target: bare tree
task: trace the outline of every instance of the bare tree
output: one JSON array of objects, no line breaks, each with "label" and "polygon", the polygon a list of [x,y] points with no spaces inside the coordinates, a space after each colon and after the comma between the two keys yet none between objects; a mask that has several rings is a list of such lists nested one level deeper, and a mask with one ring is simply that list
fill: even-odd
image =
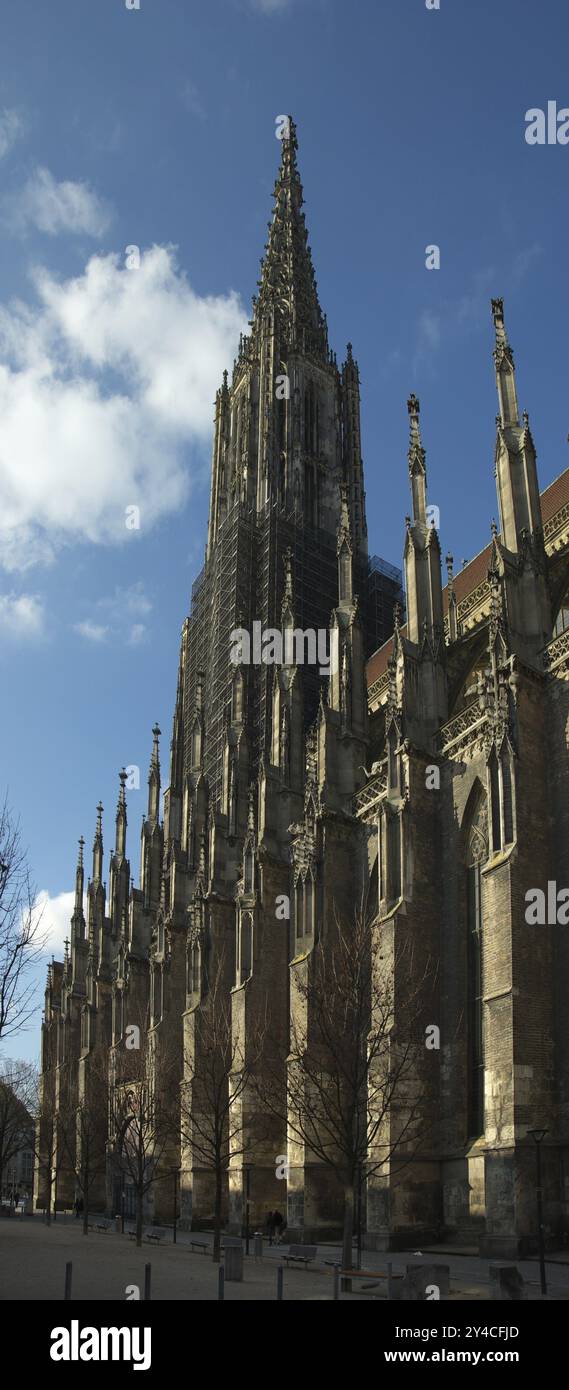
[{"label": "bare tree", "polygon": [[83,1203],[82,1222],[83,1234],[87,1236],[92,1197],[106,1173],[106,1148],[108,1109],[107,1071],[102,1058],[98,1056],[90,1059],[87,1091],[79,1100],[75,1109],[71,1108],[64,1118],[62,1125],[62,1142],[69,1165],[74,1175],[76,1189],[80,1193]]},{"label": "bare tree", "polygon": [[[425,1028],[430,1022],[427,1004],[432,995],[435,973],[430,962],[409,943],[397,951],[362,908],[347,922],[334,913],[334,922],[295,971],[291,983],[291,1031],[289,1056],[280,1060],[287,1069],[287,1113],[281,1116],[288,1127],[289,1141],[300,1143],[308,1154],[333,1171],[343,1192],[343,1269],[351,1268],[356,1185],[362,1172],[372,1177],[394,1161],[399,1169],[410,1162],[430,1129],[428,1095],[435,1074],[425,1055]],[[267,1107],[275,1106],[276,1086],[262,1092]]]},{"label": "bare tree", "polygon": [[206,997],[195,1013],[194,1049],[184,1048],[184,1073],[181,1087],[180,1120],[182,1147],[214,1176],[214,1227],[213,1260],[219,1263],[220,1253],[224,1181],[232,1158],[250,1155],[262,1139],[258,1125],[254,1137],[242,1126],[240,1102],[253,1084],[267,1032],[267,1019],[263,1016],[248,1038],[246,1055],[239,1035],[233,1035],[230,996],[227,988],[225,962],[221,953],[208,980]]},{"label": "bare tree", "polygon": [[22,1061],[6,1060],[0,1063],[0,1191],[1,1193],[4,1173],[20,1151],[34,1148],[34,1119],[37,1103],[37,1087],[38,1083],[37,1070],[32,1064]]},{"label": "bare tree", "polygon": [[172,1047],[166,1047],[145,1019],[137,1028],[138,1046],[128,1049],[122,1046],[113,1052],[111,1083],[111,1119],[115,1142],[115,1152],[124,1175],[130,1179],[136,1194],[136,1238],[138,1246],[142,1244],[143,1211],[145,1198],[152,1186],[173,1172],[169,1157],[176,1128],[179,1072],[179,1058]]},{"label": "bare tree", "polygon": [[[41,1077],[35,1119],[34,1152],[38,1179],[42,1179],[45,1190],[45,1218],[48,1225],[56,1218],[57,1184],[58,1176],[67,1164],[68,1157],[64,1139],[65,1133],[69,1131],[71,1124],[71,1113],[56,1108],[54,1089],[52,1085],[46,1085],[46,1078]],[[39,1189],[35,1197],[36,1204],[40,1195]]]},{"label": "bare tree", "polygon": [[41,914],[35,905],[36,895],[31,883],[26,850],[23,846],[20,823],[14,818],[6,798],[0,812],[0,1038],[4,1039],[25,1028],[35,1011],[36,983],[29,978],[31,970],[45,946],[46,934],[41,929]]}]

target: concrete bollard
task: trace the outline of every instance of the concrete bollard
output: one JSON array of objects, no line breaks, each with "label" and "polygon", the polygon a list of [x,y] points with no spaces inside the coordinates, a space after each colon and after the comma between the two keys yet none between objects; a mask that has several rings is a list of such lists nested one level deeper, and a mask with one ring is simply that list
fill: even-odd
[{"label": "concrete bollard", "polygon": [[523,1276],[515,1265],[505,1264],[494,1264],[489,1266],[490,1282],[490,1295],[493,1301],[519,1301],[525,1297],[525,1289]]}]

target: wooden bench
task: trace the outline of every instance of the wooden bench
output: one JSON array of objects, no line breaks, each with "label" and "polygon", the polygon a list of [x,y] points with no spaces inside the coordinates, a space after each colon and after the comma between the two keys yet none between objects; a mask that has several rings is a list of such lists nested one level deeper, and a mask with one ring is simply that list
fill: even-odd
[{"label": "wooden bench", "polygon": [[148,1228],[144,1233],[145,1239],[159,1243],[164,1237],[165,1239],[167,1233],[165,1229],[156,1227],[157,1228]]},{"label": "wooden bench", "polygon": [[[158,1243],[166,1236],[166,1230],[162,1228],[146,1228],[143,1232],[143,1238]],[[136,1230],[128,1232],[129,1239],[136,1240]]]},{"label": "wooden bench", "polygon": [[208,1242],[203,1240],[195,1239],[190,1239],[189,1243],[192,1250],[196,1249],[206,1254],[208,1250]]},{"label": "wooden bench", "polygon": [[90,1227],[92,1229],[99,1232],[104,1233],[108,1232],[112,1228],[113,1224],[112,1219],[102,1218],[96,1218]]},{"label": "wooden bench", "polygon": [[306,1266],[316,1258],[317,1248],[315,1245],[309,1245],[291,1244],[287,1255],[282,1257],[288,1267],[289,1262],[300,1264]]}]

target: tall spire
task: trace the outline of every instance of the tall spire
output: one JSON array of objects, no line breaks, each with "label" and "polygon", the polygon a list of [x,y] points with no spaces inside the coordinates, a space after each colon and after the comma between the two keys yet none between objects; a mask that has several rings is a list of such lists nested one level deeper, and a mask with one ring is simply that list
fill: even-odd
[{"label": "tall spire", "polygon": [[283,130],[281,162],[274,190],[274,209],[265,256],[262,260],[258,296],[254,304],[254,331],[265,314],[277,313],[290,346],[329,359],[326,321],[319,303],[315,276],[303,210],[303,191],[297,164],[298,143],[295,122],[289,116]]},{"label": "tall spire", "polygon": [[410,442],[408,457],[413,506],[413,519],[408,518],[405,547],[405,561],[408,601],[407,637],[418,646],[426,633],[432,639],[437,632],[442,632],[442,588],[438,534],[434,526],[429,527],[427,521],[427,508],[425,451],[422,444],[419,422],[420,404],[413,393],[407,403],[410,420]]},{"label": "tall spire", "polygon": [[492,309],[495,331],[495,346],[493,354],[495,363],[500,411],[500,419],[502,427],[519,426],[519,412],[517,396],[513,353],[507,337],[504,319],[504,303],[502,298],[492,300]]},{"label": "tall spire", "polygon": [[94,883],[100,883],[102,879],[103,853],[102,819],[103,809],[104,809],[100,801],[97,806],[97,821],[93,849],[93,868],[92,877]]},{"label": "tall spire", "polygon": [[83,857],[84,840],[81,836],[78,843],[79,845],[78,859],[76,871],[75,900],[74,916],[79,919],[83,913],[84,872]]},{"label": "tall spire", "polygon": [[531,537],[542,528],[541,507],[535,449],[526,411],[520,423],[513,354],[508,340],[504,320],[503,299],[492,299],[492,306],[496,343],[493,354],[494,358],[500,412],[497,418],[497,438],[495,464],[502,542],[511,553],[518,553],[523,546],[523,535]]},{"label": "tall spire", "polygon": [[340,517],[337,535],[338,577],[338,591],[339,603],[347,602],[351,604],[353,597],[353,555],[347,485],[343,482],[340,486]]},{"label": "tall spire", "polygon": [[118,857],[124,857],[126,850],[126,835],[127,819],[126,806],[125,785],[127,778],[126,770],[123,768],[119,774],[120,786],[116,819],[116,833],[115,852]]},{"label": "tall spire", "polygon": [[154,824],[158,823],[160,803],[160,772],[159,749],[159,739],[161,732],[157,722],[152,731],[154,740],[148,780],[148,820]]},{"label": "tall spire", "polygon": [[420,430],[420,402],[413,393],[408,400],[408,409],[410,420],[410,442],[408,455],[413,507],[413,522],[426,525],[426,468],[425,463],[426,455],[422,444]]}]

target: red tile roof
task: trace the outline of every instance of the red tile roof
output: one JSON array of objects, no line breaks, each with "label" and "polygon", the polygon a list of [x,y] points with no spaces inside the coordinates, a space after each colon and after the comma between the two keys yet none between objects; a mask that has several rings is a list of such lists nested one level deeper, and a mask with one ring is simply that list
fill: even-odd
[{"label": "red tile roof", "polygon": [[[489,543],[485,548],[474,557],[454,578],[454,584],[457,602],[461,602],[465,598],[486,578],[491,547]],[[569,467],[541,493],[542,520],[544,525],[569,501]],[[367,664],[366,671],[368,688],[384,674],[393,648],[393,638],[389,638],[387,642],[371,656]],[[443,590],[443,609],[445,616],[448,611],[448,590],[446,585]],[[401,630],[404,634],[406,630],[405,624]]]}]

